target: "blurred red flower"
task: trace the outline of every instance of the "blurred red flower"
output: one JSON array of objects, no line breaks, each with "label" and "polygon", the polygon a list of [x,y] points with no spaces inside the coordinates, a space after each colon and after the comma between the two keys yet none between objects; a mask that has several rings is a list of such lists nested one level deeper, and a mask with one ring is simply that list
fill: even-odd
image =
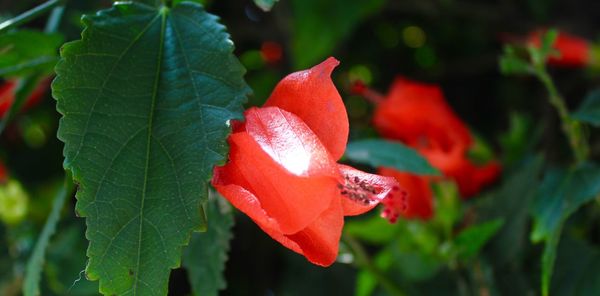
[{"label": "blurred red flower", "polygon": [[361,214],[373,208],[384,198],[393,195],[392,190],[399,185],[393,178],[369,174],[335,162],[343,155],[346,146],[348,133],[348,120],[345,107],[337,90],[330,79],[330,74],[339,62],[332,57],[311,69],[290,74],[279,83],[263,107],[248,109],[245,113],[246,122],[233,122],[233,132],[228,140],[230,147],[229,162],[224,166],[215,168],[212,185],[237,208],[254,220],[263,231],[288,248],[304,256],[314,264],[328,266],[335,261],[345,216]]},{"label": "blurred red flower", "polygon": [[[556,40],[553,46],[559,53],[559,55],[553,55],[549,57],[548,62],[549,64],[557,66],[578,67],[582,67],[590,64],[592,55],[591,44],[586,40],[580,37],[569,34],[561,31],[559,32]],[[531,44],[537,47],[541,46],[541,38],[546,31],[541,29],[540,30],[536,30],[530,33],[527,39],[527,43]]]},{"label": "blurred red flower", "polygon": [[[17,89],[18,83],[17,79],[5,81],[0,87],[0,119],[7,113],[15,99],[15,94]],[[32,107],[39,103],[43,97],[50,84],[50,78],[46,79],[43,79],[33,91],[25,103],[23,107],[24,109]]]},{"label": "blurred red flower", "polygon": [[[421,83],[398,77],[394,82],[387,96],[373,101],[378,101],[374,116],[374,125],[378,132],[386,138],[400,141],[415,149],[447,177],[453,179],[458,185],[462,197],[467,198],[476,194],[485,186],[491,183],[499,176],[501,169],[500,164],[494,161],[482,166],[474,164],[466,155],[473,143],[473,139],[467,127],[454,112],[447,103],[439,86]],[[399,172],[389,168],[381,168],[379,172],[383,175],[395,177],[407,193],[405,217],[427,219],[431,217],[433,212],[432,192],[429,188],[429,183],[435,179]],[[387,202],[387,212],[394,213],[394,208],[393,202]]]},{"label": "blurred red flower", "polygon": [[0,163],[0,184],[2,184],[6,182],[8,177],[7,171],[3,163],[1,161]]}]

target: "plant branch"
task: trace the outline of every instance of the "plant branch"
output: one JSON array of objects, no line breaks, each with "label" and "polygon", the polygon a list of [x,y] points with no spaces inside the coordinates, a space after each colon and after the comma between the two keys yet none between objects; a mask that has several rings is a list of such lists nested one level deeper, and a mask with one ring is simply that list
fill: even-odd
[{"label": "plant branch", "polygon": [[58,6],[64,4],[65,0],[50,0],[33,8],[15,17],[0,23],[0,33],[3,33],[13,28],[24,24],[48,12]]},{"label": "plant branch", "polygon": [[558,113],[561,121],[563,131],[567,138],[572,149],[577,163],[580,163],[586,160],[589,154],[589,147],[581,123],[572,118],[567,108],[563,98],[558,91],[551,77],[547,72],[544,64],[534,64],[534,74],[544,86],[549,95],[549,101],[554,106]]},{"label": "plant branch", "polygon": [[377,280],[386,291],[389,295],[396,296],[403,296],[407,295],[393,282],[376,266],[372,262],[369,257],[367,253],[359,242],[352,236],[345,233],[342,235],[342,239],[351,250],[355,257],[355,263],[358,267],[363,268],[371,273]]}]

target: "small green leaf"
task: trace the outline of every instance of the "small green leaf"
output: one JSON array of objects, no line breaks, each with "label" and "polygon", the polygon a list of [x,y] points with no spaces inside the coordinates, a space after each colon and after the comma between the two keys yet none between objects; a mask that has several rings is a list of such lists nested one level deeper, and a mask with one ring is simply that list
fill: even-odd
[{"label": "small green leaf", "polygon": [[600,88],[589,93],[576,111],[572,115],[573,118],[590,124],[596,127],[600,127]]},{"label": "small green leaf", "polygon": [[533,208],[534,226],[531,234],[531,238],[534,242],[545,241],[544,252],[542,258],[542,295],[548,295],[553,269],[556,251],[560,238],[563,225],[570,215],[571,215],[580,207],[584,204],[594,199],[600,192],[600,167],[594,164],[585,163],[577,167],[568,170],[558,169],[550,170],[545,176],[536,198]]},{"label": "small green leaf", "polygon": [[31,30],[19,30],[0,35],[0,77],[10,77],[28,75],[37,72],[41,72],[45,74],[50,74],[54,66],[58,60],[58,48],[63,43],[63,39],[62,35],[55,33],[50,34]]},{"label": "small green leaf", "polygon": [[264,11],[270,11],[275,4],[275,3],[279,1],[280,0],[254,0],[254,3],[260,8]]},{"label": "small green leaf", "polygon": [[73,172],[74,179],[79,185],[76,209],[80,216],[86,217],[89,261],[86,270],[87,279],[100,280],[100,293],[112,295],[166,295],[170,269],[180,266],[181,247],[189,242],[192,230],[202,230],[201,204],[207,200],[207,181],[211,179],[213,166],[224,163],[228,149],[226,139],[230,132],[228,120],[242,118],[242,107],[249,89],[243,79],[244,69],[232,53],[234,48],[224,27],[198,4],[184,2],[172,8],[154,8],[140,3],[118,2],[112,8],[82,18],[86,26],[81,41],[69,43],[63,47],[61,60],[56,67],[57,77],[53,84],[53,94],[57,100],[57,109],[63,115],[57,136],[64,142],[65,168]]},{"label": "small green leaf", "polygon": [[422,175],[437,175],[440,173],[434,168],[416,151],[400,143],[383,140],[361,140],[349,143],[347,147],[345,156],[352,161],[360,163],[368,164],[374,167],[387,167],[394,168],[401,171]]},{"label": "small green leaf", "polygon": [[460,258],[467,259],[472,258],[477,255],[482,248],[498,231],[504,223],[504,220],[500,219],[494,220],[471,226],[459,233],[454,240],[454,245]]},{"label": "small green leaf", "polygon": [[185,249],[183,255],[183,265],[187,270],[189,281],[191,284],[194,296],[217,296],[219,291],[227,286],[223,274],[228,257],[227,256],[230,246],[230,241],[233,236],[231,231],[234,223],[233,214],[231,207],[228,203],[218,196],[209,201],[206,207],[209,221],[208,230],[204,233],[194,233],[190,243]]},{"label": "small green leaf", "polygon": [[501,72],[505,75],[520,74],[528,74],[532,73],[532,68],[529,62],[518,56],[515,48],[507,44],[504,48],[504,54],[500,57],[499,64]]},{"label": "small green leaf", "polygon": [[73,192],[74,186],[68,175],[63,186],[54,199],[51,211],[49,215],[42,231],[37,241],[33,252],[27,264],[25,272],[25,277],[23,287],[23,294],[26,296],[35,296],[40,295],[40,281],[45,258],[46,251],[51,237],[56,230],[56,226],[60,218],[60,213],[68,197],[71,197]]}]

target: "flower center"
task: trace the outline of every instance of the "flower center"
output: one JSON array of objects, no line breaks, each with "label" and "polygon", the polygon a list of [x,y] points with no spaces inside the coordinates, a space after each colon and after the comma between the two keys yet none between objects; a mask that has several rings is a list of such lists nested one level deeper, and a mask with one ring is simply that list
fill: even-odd
[{"label": "flower center", "polygon": [[341,194],[358,203],[365,205],[370,205],[379,202],[379,199],[374,196],[381,192],[381,188],[377,188],[369,184],[365,181],[356,176],[345,175],[344,178],[345,181],[344,184],[337,184]]}]

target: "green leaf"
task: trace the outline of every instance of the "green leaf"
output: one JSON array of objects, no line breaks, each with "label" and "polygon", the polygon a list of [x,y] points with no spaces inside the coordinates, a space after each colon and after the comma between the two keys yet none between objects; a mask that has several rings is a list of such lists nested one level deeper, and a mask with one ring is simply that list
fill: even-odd
[{"label": "green leaf", "polygon": [[471,226],[460,232],[454,239],[454,245],[456,248],[458,256],[464,259],[470,259],[477,255],[481,249],[498,231],[504,223],[504,220],[500,219],[494,220]]},{"label": "green leaf", "polygon": [[585,163],[577,167],[568,170],[560,169],[554,169],[547,172],[538,193],[533,207],[534,225],[531,235],[531,239],[535,242],[544,241],[545,243],[544,252],[542,256],[542,295],[548,295],[556,253],[556,249],[560,240],[561,232],[564,224],[568,217],[584,204],[594,199],[600,192],[600,167],[594,164]]},{"label": "green leaf", "polygon": [[23,287],[23,294],[26,296],[33,296],[40,295],[40,280],[45,258],[45,254],[51,237],[56,230],[56,226],[60,218],[60,213],[68,197],[72,196],[74,186],[68,175],[63,186],[56,196],[54,200],[50,214],[37,241],[33,252],[27,264],[25,272],[25,277]]},{"label": "green leaf", "polygon": [[219,291],[227,286],[223,274],[228,257],[227,256],[230,246],[230,241],[233,236],[231,231],[234,223],[233,214],[231,206],[220,197],[216,197],[208,202],[207,209],[207,214],[210,221],[208,225],[208,230],[204,233],[194,233],[189,246],[184,250],[183,257],[183,266],[187,269],[189,281],[191,284],[194,295],[199,296],[217,296]]},{"label": "green leaf", "polygon": [[520,74],[528,74],[532,73],[532,68],[529,62],[518,56],[516,52],[516,49],[509,45],[504,46],[504,54],[500,57],[499,64],[501,72],[505,75]]},{"label": "green leaf", "polygon": [[152,295],[166,295],[170,269],[180,266],[181,247],[189,242],[191,231],[202,229],[201,204],[207,200],[207,182],[211,178],[213,166],[223,164],[227,153],[226,139],[230,131],[228,120],[242,118],[242,105],[249,90],[243,79],[244,70],[233,54],[233,45],[223,26],[217,23],[217,18],[205,12],[200,5],[186,2],[173,7],[156,9],[139,3],[118,2],[112,8],[82,18],[86,26],[81,40],[63,46],[62,58],[56,67],[57,77],[53,84],[53,93],[57,100],[57,109],[62,115],[58,136],[64,143],[65,168],[72,171],[74,179],[79,186],[76,209],[80,216],[86,217],[89,259],[85,274],[90,280],[100,280],[100,292],[105,294]]},{"label": "green leaf", "polygon": [[0,77],[10,77],[27,75],[36,72],[41,72],[49,75],[58,60],[58,49],[63,42],[63,36],[57,33],[50,34],[31,30],[21,30],[5,33],[7,34],[0,34]]},{"label": "green leaf", "polygon": [[332,54],[336,46],[338,46],[344,38],[348,37],[354,28],[364,19],[381,9],[385,3],[385,0],[374,0],[370,1],[354,0],[330,0],[326,1],[318,0],[290,0],[291,4],[293,16],[292,23],[293,32],[292,47],[292,55],[295,68],[300,69],[309,67],[323,60]]},{"label": "green leaf", "polygon": [[350,160],[355,162],[368,164],[374,167],[379,167],[383,166],[397,169],[401,171],[422,175],[437,175],[440,173],[434,168],[419,154],[414,150],[400,143],[382,140],[361,140],[349,143],[347,147],[345,156]]},{"label": "green leaf", "polygon": [[384,244],[394,239],[398,234],[399,228],[389,222],[378,215],[372,215],[366,219],[362,218],[362,219],[351,220],[345,224],[344,231],[352,236],[371,243],[380,244]]},{"label": "green leaf", "polygon": [[600,89],[596,89],[588,94],[577,110],[572,115],[573,118],[590,124],[596,127],[600,127]]},{"label": "green leaf", "polygon": [[270,11],[275,4],[275,3],[279,1],[280,0],[254,0],[254,3],[260,8],[264,11]]}]

